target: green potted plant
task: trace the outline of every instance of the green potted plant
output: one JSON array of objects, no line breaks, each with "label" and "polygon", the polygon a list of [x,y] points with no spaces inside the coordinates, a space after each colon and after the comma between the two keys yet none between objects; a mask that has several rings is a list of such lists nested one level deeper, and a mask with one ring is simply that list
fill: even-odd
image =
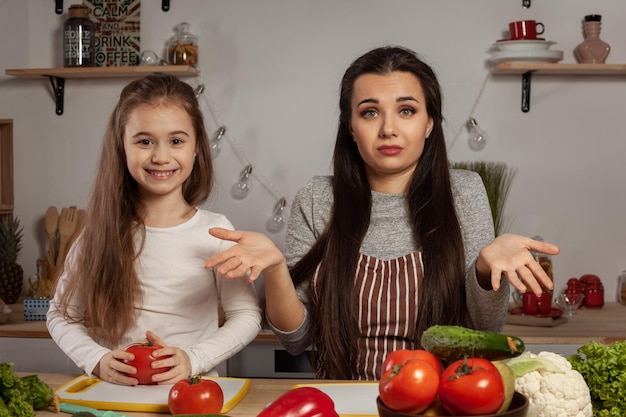
[{"label": "green potted plant", "polygon": [[22,247],[23,228],[20,227],[19,219],[11,216],[2,216],[0,223],[0,298],[7,304],[13,304],[17,302],[21,294],[23,285],[23,268],[16,262]]},{"label": "green potted plant", "polygon": [[504,162],[474,161],[472,162],[452,162],[451,167],[457,169],[464,169],[477,172],[481,177],[485,186],[492,214],[494,226],[495,237],[507,231],[510,226],[511,222],[506,222],[503,214],[509,192],[517,170],[509,167]]}]

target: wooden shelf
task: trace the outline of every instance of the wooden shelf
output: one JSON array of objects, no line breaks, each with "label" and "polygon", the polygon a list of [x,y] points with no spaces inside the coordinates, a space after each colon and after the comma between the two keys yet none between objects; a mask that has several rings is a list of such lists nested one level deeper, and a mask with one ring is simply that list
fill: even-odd
[{"label": "wooden shelf", "polygon": [[535,74],[548,75],[595,75],[599,76],[614,75],[626,75],[626,64],[578,64],[519,62],[500,62],[492,68],[492,74],[519,75],[531,71]]},{"label": "wooden shelf", "polygon": [[83,67],[61,68],[18,69],[9,69],[5,70],[6,75],[27,78],[55,77],[68,79],[73,78],[109,78],[136,77],[154,73],[161,73],[174,75],[180,77],[189,77],[198,76],[200,72],[197,68],[185,65],[163,65],[159,66],[139,66],[117,67]]},{"label": "wooden shelf", "polygon": [[522,75],[522,99],[521,110],[527,113],[530,109],[530,93],[531,77],[533,74],[542,75],[564,75],[587,76],[626,76],[626,64],[586,64],[550,63],[528,62],[505,62],[496,63],[491,70],[491,74],[504,75]]},{"label": "wooden shelf", "polygon": [[[63,0],[55,0],[55,13],[59,15],[63,13]],[[167,12],[170,10],[170,0],[162,0],[161,5],[162,11]],[[530,4],[530,0],[523,0],[525,4],[527,1],[529,5]],[[526,7],[528,6],[523,6]]]},{"label": "wooden shelf", "polygon": [[56,114],[59,115],[63,114],[64,102],[65,80],[67,78],[77,79],[80,78],[108,78],[141,77],[149,74],[160,73],[173,75],[179,77],[194,77],[199,75],[200,71],[196,67],[185,65],[160,65],[158,66],[138,66],[116,67],[85,67],[22,69],[9,69],[5,70],[6,75],[32,79],[48,78],[52,88],[56,103]]}]

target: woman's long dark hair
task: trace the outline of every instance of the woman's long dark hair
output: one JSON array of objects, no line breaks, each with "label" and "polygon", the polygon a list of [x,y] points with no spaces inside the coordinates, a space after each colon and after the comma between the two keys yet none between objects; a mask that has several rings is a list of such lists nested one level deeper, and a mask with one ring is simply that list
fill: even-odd
[{"label": "woman's long dark hair", "polygon": [[462,236],[453,201],[445,140],[442,125],[442,98],[439,83],[432,69],[412,51],[404,48],[388,46],[375,49],[356,59],[343,75],[340,93],[340,117],[333,158],[333,186],[334,205],[328,225],[314,246],[291,270],[295,285],[312,278],[319,264],[318,284],[311,291],[316,310],[313,322],[313,345],[317,352],[316,364],[318,377],[334,379],[353,379],[356,375],[358,329],[354,285],[356,268],[360,247],[369,226],[372,198],[364,163],[350,133],[351,102],[355,80],[363,74],[385,75],[395,71],[413,73],[420,81],[424,92],[427,111],[434,124],[408,188],[406,198],[415,241],[421,249],[425,272],[419,293],[419,309],[415,344],[419,347],[419,339],[423,331],[434,324],[467,324],[467,317],[464,282],[465,276],[465,263]]}]

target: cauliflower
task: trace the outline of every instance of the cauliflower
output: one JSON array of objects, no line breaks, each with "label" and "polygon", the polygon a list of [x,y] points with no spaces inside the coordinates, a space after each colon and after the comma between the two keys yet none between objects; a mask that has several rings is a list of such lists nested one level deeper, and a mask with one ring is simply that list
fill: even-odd
[{"label": "cauliflower", "polygon": [[515,374],[515,389],[527,397],[530,404],[528,417],[592,417],[592,403],[589,389],[583,377],[578,371],[574,370],[566,358],[556,353],[544,351],[537,354],[527,352],[516,358],[511,359],[509,363]]}]

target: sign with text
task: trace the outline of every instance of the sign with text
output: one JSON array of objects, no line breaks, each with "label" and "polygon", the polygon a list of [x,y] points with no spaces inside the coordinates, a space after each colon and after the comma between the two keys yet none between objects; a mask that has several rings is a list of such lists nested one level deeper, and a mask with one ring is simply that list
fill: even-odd
[{"label": "sign with text", "polygon": [[96,66],[130,66],[139,65],[141,52],[140,43],[140,6],[141,0],[83,0],[84,4],[89,7],[91,20],[96,24],[95,55]]}]

